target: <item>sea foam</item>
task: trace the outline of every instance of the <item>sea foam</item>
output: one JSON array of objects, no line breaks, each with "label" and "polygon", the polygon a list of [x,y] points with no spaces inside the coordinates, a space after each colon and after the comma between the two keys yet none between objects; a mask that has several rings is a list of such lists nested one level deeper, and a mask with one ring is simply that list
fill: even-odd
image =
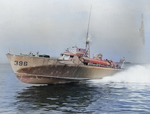
[{"label": "sea foam", "polygon": [[127,69],[112,76],[104,77],[103,79],[95,80],[91,80],[91,81],[96,83],[105,82],[120,82],[129,83],[127,82],[131,83],[129,82],[134,83],[132,82],[139,83],[150,83],[150,65],[134,65],[136,66],[132,66]]}]

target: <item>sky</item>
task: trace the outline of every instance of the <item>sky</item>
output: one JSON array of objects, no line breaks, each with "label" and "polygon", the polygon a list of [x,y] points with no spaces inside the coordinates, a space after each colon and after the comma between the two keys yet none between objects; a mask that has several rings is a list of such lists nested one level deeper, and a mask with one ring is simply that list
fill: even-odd
[{"label": "sky", "polygon": [[[110,59],[116,62],[120,60],[122,57],[126,57],[126,61],[137,63],[150,63],[149,59],[150,57],[150,20],[150,0],[12,0],[0,0],[0,63],[8,63],[6,55],[9,51],[9,49],[11,53],[27,53],[31,52],[35,53],[39,51],[40,54],[47,54],[53,57],[59,57],[61,53],[65,51],[68,47],[77,46],[81,48],[85,48],[85,41],[87,30],[90,11],[90,7],[92,6],[90,22],[90,27],[89,31],[91,42],[90,48],[91,56],[95,53],[99,53],[103,54],[103,59]],[[145,45],[143,45],[142,40],[140,36],[139,29],[141,25],[141,15],[143,14],[144,27]]]}]

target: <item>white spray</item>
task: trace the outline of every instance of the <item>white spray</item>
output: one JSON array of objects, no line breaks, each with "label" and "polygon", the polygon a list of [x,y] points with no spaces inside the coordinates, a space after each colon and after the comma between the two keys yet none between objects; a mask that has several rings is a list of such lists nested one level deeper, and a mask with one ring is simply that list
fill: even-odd
[{"label": "white spray", "polygon": [[110,82],[116,82],[131,83],[150,83],[150,65],[136,65],[134,66],[133,66],[129,68],[128,69],[116,74],[112,76],[106,77],[102,79],[98,80],[90,80],[95,83]]}]

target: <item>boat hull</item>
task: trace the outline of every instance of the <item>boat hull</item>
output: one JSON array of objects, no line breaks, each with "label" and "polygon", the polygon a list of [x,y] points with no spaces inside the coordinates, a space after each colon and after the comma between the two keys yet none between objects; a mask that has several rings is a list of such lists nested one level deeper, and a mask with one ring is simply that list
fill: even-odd
[{"label": "boat hull", "polygon": [[[25,83],[36,84],[52,84],[63,83],[81,81],[91,79],[100,79],[106,76],[111,76],[118,72],[122,70],[123,69],[105,68],[106,67],[90,66],[84,65],[78,62],[66,63],[68,62],[63,61],[63,62],[58,60],[58,59],[49,58],[45,58],[29,56],[23,56],[19,55],[7,54],[7,56],[9,60],[13,70],[19,80]],[[78,63],[79,64],[74,64],[74,63]]]},{"label": "boat hull", "polygon": [[67,83],[74,82],[78,82],[81,80],[73,79],[57,78],[48,76],[38,75],[32,74],[34,75],[28,74],[17,73],[16,75],[18,79],[22,82],[30,84],[58,84]]}]

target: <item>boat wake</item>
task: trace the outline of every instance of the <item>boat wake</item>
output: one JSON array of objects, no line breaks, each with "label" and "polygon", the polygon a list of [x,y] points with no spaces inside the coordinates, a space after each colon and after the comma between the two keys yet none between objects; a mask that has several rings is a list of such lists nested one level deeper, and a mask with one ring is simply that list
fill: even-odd
[{"label": "boat wake", "polygon": [[125,70],[112,76],[106,77],[102,78],[104,79],[96,80],[89,80],[92,82],[96,83],[100,83],[105,82],[103,83],[108,82],[106,83],[111,82],[116,82],[131,83],[150,83],[150,65],[144,65],[146,66],[142,65],[134,65],[136,66],[132,66]]}]

